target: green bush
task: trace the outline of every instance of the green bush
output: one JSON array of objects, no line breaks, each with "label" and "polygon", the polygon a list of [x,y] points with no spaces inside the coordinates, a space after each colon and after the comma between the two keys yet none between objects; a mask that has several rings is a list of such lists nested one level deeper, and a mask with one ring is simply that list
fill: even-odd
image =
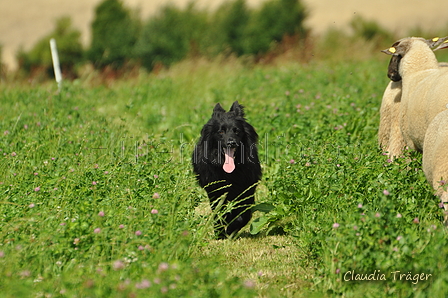
[{"label": "green bush", "polygon": [[246,30],[244,40],[245,40],[244,51],[247,54],[261,54],[265,53],[271,49],[272,43],[282,41],[283,37],[287,35],[292,36],[297,35],[302,38],[306,37],[308,31],[305,27],[304,22],[308,14],[304,5],[298,0],[272,0],[264,3],[262,7],[257,11],[253,12],[252,16]]},{"label": "green bush", "polygon": [[151,70],[158,63],[169,65],[184,58],[190,53],[212,55],[230,51],[238,56],[246,55],[263,54],[270,50],[273,42],[281,42],[284,36],[298,36],[301,40],[308,34],[308,30],[304,27],[304,21],[307,16],[306,9],[299,0],[272,0],[267,2],[258,10],[249,10],[245,0],[236,0],[231,2],[226,2],[213,14],[198,10],[191,3],[184,11],[171,5],[164,7],[158,16],[149,19],[143,29],[136,47],[136,55],[141,59],[142,65]]},{"label": "green bush", "polygon": [[133,49],[136,42],[139,30],[139,21],[132,17],[130,11],[125,8],[120,0],[105,0],[96,7],[95,14],[95,18],[92,24],[92,41],[91,46],[87,54],[88,59],[93,63],[96,68],[103,68],[108,65],[115,69],[122,67],[126,61],[133,57]]},{"label": "green bush", "polygon": [[214,18],[214,24],[217,32],[213,36],[218,44],[218,48],[222,51],[227,49],[239,56],[245,54],[244,44],[245,36],[245,31],[249,22],[251,12],[247,6],[245,0],[236,0],[232,2],[225,2],[216,12]]},{"label": "green bush", "polygon": [[188,5],[185,10],[179,9],[172,5],[168,5],[163,8],[158,16],[150,18],[144,26],[137,44],[135,50],[136,55],[141,59],[143,66],[150,70],[158,63],[165,65],[169,65],[186,57],[191,52],[196,52],[200,51],[201,39],[207,27],[207,19],[206,14],[199,11],[192,5]]},{"label": "green bush", "polygon": [[354,33],[354,37],[361,38],[368,41],[375,41],[376,43],[384,45],[386,43],[390,42],[394,39],[391,33],[386,30],[380,26],[377,22],[367,20],[361,16],[357,15],[350,21],[350,26]]},{"label": "green bush", "polygon": [[71,19],[68,17],[64,17],[57,20],[55,29],[52,33],[38,41],[36,45],[28,52],[23,51],[19,51],[18,56],[20,67],[22,69],[29,73],[37,69],[39,69],[51,76],[53,75],[52,60],[49,42],[52,37],[56,40],[60,63],[61,69],[65,77],[72,77],[76,76],[74,67],[83,60],[83,48],[80,40],[81,34],[79,30],[73,28]]}]

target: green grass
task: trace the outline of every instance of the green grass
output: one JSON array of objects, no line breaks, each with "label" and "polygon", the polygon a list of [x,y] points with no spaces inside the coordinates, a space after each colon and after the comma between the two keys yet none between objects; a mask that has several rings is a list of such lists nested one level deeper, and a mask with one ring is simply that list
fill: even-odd
[{"label": "green grass", "polygon": [[[378,149],[376,138],[381,97],[387,82],[387,60],[361,62],[293,64],[259,67],[244,66],[237,62],[186,61],[158,75],[142,75],[136,80],[115,82],[107,87],[91,85],[85,81],[66,82],[60,94],[52,84],[31,87],[0,85],[0,276],[1,297],[388,297],[443,297],[448,290],[448,243],[441,212],[421,169],[421,154],[408,152],[392,163]],[[246,107],[247,118],[260,135],[259,150],[264,175],[256,193],[257,207],[252,225],[244,230],[237,240],[214,241],[206,192],[196,185],[189,159],[202,126],[210,117],[215,103],[220,102],[227,110],[235,99]],[[376,271],[385,274],[386,281],[347,281],[347,271],[369,275]],[[405,281],[409,271],[411,278],[420,273],[432,274],[428,281]],[[406,274],[402,280],[393,279],[395,271]]]}]

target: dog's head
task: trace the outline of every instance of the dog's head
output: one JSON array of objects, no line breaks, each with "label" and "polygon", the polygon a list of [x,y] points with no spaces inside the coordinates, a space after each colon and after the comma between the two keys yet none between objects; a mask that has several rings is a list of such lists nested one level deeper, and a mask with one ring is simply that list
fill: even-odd
[{"label": "dog's head", "polygon": [[244,112],[243,107],[236,100],[229,111],[230,112],[225,112],[225,111],[218,102],[215,107],[213,111],[212,118],[214,130],[213,132],[215,140],[221,144],[222,148],[235,148],[239,146],[243,140],[244,134]]},{"label": "dog's head", "polygon": [[214,108],[212,116],[208,123],[203,128],[200,142],[204,148],[204,152],[209,152],[207,155],[213,163],[223,167],[224,172],[231,173],[235,169],[236,164],[243,163],[252,152],[251,150],[256,150],[257,134],[251,125],[247,123],[244,117],[244,108],[236,100],[227,113],[219,103]]}]

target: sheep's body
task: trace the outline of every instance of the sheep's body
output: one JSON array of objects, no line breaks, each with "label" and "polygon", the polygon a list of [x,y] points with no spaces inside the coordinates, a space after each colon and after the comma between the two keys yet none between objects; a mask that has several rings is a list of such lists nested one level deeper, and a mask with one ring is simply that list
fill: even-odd
[{"label": "sheep's body", "polygon": [[402,101],[403,107],[401,110],[401,124],[403,136],[406,144],[412,149],[422,151],[427,127],[437,114],[444,110],[448,101],[448,72],[445,71],[442,73],[438,70],[424,71],[419,73],[410,80],[403,79],[403,86]]},{"label": "sheep's body", "polygon": [[379,146],[392,158],[400,155],[405,144],[400,127],[400,105],[402,94],[402,82],[400,81],[396,82],[390,81],[385,90],[382,100],[380,111],[380,122],[378,134],[378,138]]},{"label": "sheep's body", "polygon": [[[433,120],[428,127],[425,137],[425,142],[423,148],[423,170],[428,181],[437,192],[436,192],[441,198],[442,202],[447,203],[448,201],[448,194],[441,186],[448,182],[448,110],[446,109],[439,113]],[[446,210],[448,211],[448,204],[444,204]]]},{"label": "sheep's body", "polygon": [[[440,67],[428,41],[422,38],[411,37],[403,39],[394,44],[394,46],[383,52],[400,56],[398,71],[402,79],[402,86],[401,101],[397,97],[399,93],[397,89],[392,87],[392,82],[386,89],[384,98],[382,99],[386,101],[384,111],[388,105],[391,114],[383,117],[391,119],[391,126],[389,134],[389,145],[385,147],[393,150],[388,154],[394,156],[401,154],[401,149],[395,148],[403,148],[405,144],[411,149],[422,151],[423,147],[426,130],[429,124],[438,113],[444,110],[448,100],[448,73],[447,68]],[[397,125],[399,125],[402,136],[401,139],[398,133],[397,140],[392,137],[397,135]],[[380,143],[384,148],[383,136],[379,135],[380,139]],[[390,98],[395,95],[393,105]],[[399,118],[394,112],[398,114],[397,110],[399,110]],[[395,104],[398,100],[401,103]],[[400,120],[395,121],[396,117]]]}]

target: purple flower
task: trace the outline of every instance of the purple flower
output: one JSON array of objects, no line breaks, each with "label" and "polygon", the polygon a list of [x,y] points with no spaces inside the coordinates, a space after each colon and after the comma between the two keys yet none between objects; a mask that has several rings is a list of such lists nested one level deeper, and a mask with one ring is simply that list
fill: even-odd
[{"label": "purple flower", "polygon": [[363,206],[360,202],[357,206],[358,208],[362,208]]},{"label": "purple flower", "polygon": [[25,278],[31,276],[31,271],[27,270],[25,270],[19,273],[22,278]]},{"label": "purple flower", "polygon": [[244,286],[247,288],[254,288],[255,286],[255,282],[253,280],[249,279],[248,279],[244,282]]},{"label": "purple flower", "polygon": [[101,210],[98,214],[98,216],[103,217],[105,216],[105,213],[102,211]]},{"label": "purple flower", "polygon": [[29,208],[34,208],[35,206],[34,202],[33,204],[32,202],[29,206]]},{"label": "purple flower", "polygon": [[416,217],[415,219],[414,217],[413,223],[418,224],[419,223],[419,219]]},{"label": "purple flower", "polygon": [[136,236],[138,236],[142,235],[142,232],[139,230],[138,229],[135,233]]},{"label": "purple flower", "polygon": [[383,190],[383,194],[387,196],[391,193],[390,192],[386,190]]},{"label": "purple flower", "polygon": [[40,191],[40,187],[35,187],[37,188],[34,188],[35,193],[36,192]]},{"label": "purple flower", "polygon": [[95,228],[94,231],[95,234],[97,234],[101,232],[101,229],[99,228]]},{"label": "purple flower", "polygon": [[97,185],[97,183],[98,182],[94,181],[93,180],[92,185]]},{"label": "purple flower", "polygon": [[155,199],[159,199],[160,197],[159,192],[158,194],[157,192],[153,194],[153,198]]},{"label": "purple flower", "polygon": [[380,213],[377,212],[375,215],[375,217],[379,218],[381,216]]},{"label": "purple flower", "polygon": [[117,270],[115,271],[123,269],[125,266],[125,265],[122,261],[118,260],[114,262],[112,266],[114,270]]},{"label": "purple flower", "polygon": [[169,264],[165,262],[161,262],[163,263],[160,263],[158,268],[160,272],[161,270],[162,272],[168,270],[169,268]]},{"label": "purple flower", "polygon": [[125,226],[122,224],[120,224],[119,227],[121,229],[123,229]]},{"label": "purple flower", "polygon": [[152,209],[151,212],[151,214],[158,214],[158,210],[156,209]]},{"label": "purple flower", "polygon": [[11,155],[12,157],[13,155],[13,157],[17,155],[16,152],[12,152]]},{"label": "purple flower", "polygon": [[402,216],[399,212],[396,216],[398,218],[402,218]]},{"label": "purple flower", "polygon": [[335,272],[337,274],[341,273],[340,272],[340,269],[338,267]]},{"label": "purple flower", "polygon": [[146,280],[142,280],[140,283],[136,283],[135,287],[138,289],[145,289],[150,287],[151,286],[151,282],[145,279]]},{"label": "purple flower", "polygon": [[337,228],[340,226],[338,223],[335,223],[331,226],[336,229]]},{"label": "purple flower", "polygon": [[295,161],[296,160],[292,159],[288,162],[291,164],[295,164]]}]

